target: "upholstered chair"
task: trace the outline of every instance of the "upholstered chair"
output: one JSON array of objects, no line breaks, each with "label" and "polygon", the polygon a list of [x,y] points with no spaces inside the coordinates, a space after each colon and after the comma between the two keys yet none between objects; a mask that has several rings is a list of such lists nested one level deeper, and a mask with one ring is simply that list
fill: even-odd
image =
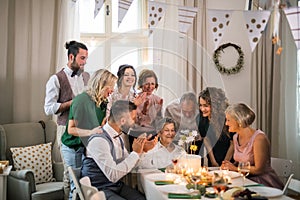
[{"label": "upholstered chair", "polygon": [[[9,165],[13,165],[13,169],[7,178],[7,200],[14,200],[18,199],[27,200],[41,200],[64,199],[63,181],[62,183],[63,175],[63,163],[54,163],[51,156],[53,147],[56,137],[56,131],[57,127],[55,122],[51,120],[47,121],[8,124],[0,125],[0,160],[9,160]],[[28,169],[33,165],[37,165],[39,169],[34,168],[32,169]],[[26,164],[25,167],[22,165]]]}]

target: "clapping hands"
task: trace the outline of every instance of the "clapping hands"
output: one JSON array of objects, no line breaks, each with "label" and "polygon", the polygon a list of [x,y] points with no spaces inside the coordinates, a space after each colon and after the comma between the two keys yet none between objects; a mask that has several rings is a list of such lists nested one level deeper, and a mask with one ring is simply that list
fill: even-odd
[{"label": "clapping hands", "polygon": [[142,134],[137,138],[134,139],[132,146],[133,151],[137,152],[139,154],[146,152],[152,149],[156,144],[158,140],[157,136],[153,139],[151,140],[152,135],[151,133],[148,137],[146,133],[145,133],[143,134]]}]

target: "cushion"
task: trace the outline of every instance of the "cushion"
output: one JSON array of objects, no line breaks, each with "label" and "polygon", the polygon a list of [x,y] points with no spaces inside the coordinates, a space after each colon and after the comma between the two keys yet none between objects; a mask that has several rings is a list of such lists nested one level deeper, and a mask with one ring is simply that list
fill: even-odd
[{"label": "cushion", "polygon": [[36,184],[41,183],[43,183],[53,181],[52,161],[51,156],[51,147],[52,143],[51,142],[46,144],[41,144],[33,146],[23,147],[14,147],[10,148],[10,149],[12,153],[13,163],[16,170],[30,169],[33,170]]}]

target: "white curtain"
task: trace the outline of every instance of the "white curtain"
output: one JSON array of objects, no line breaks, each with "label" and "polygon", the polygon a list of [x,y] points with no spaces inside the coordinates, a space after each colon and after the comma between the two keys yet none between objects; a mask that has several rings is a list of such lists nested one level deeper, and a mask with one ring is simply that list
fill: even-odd
[{"label": "white curtain", "polygon": [[257,115],[256,122],[257,128],[262,129],[268,136],[271,142],[271,152],[273,157],[278,157],[292,160],[295,168],[294,169],[295,177],[299,178],[300,176],[299,172],[300,148],[299,149],[300,139],[297,132],[297,112],[295,112],[296,107],[297,77],[297,50],[288,26],[288,23],[282,12],[282,17],[280,25],[280,34],[281,44],[283,48],[281,55],[275,53],[278,47],[277,45],[272,45],[272,41],[270,37],[270,26],[268,26],[254,52],[252,56],[252,70],[251,85],[252,90],[251,95],[251,106],[254,107]]},{"label": "white curtain", "polygon": [[277,152],[278,148],[278,157],[281,157],[293,160],[294,169],[293,171],[296,178],[300,179],[300,139],[299,132],[297,129],[298,120],[297,122],[297,113],[299,116],[299,111],[295,111],[297,107],[297,94],[298,90],[297,81],[297,49],[293,38],[290,31],[288,23],[285,17],[283,17],[281,25],[282,26],[281,35],[283,47],[282,58],[280,61],[280,70],[281,78],[280,91],[283,91],[280,95],[279,124],[279,129],[278,140],[279,148],[273,147],[273,152]]},{"label": "white curtain", "polygon": [[80,33],[79,20],[80,17],[79,12],[79,5],[78,0],[61,0],[60,2],[61,6],[58,7],[58,11],[57,12],[59,13],[58,18],[57,25],[58,29],[57,34],[58,34],[58,38],[56,42],[57,47],[56,54],[57,59],[56,60],[56,71],[58,71],[67,64],[67,55],[66,50],[64,47],[65,42],[71,40],[75,40],[79,41],[80,37]]},{"label": "white curtain", "polygon": [[68,37],[72,38],[69,33],[73,34],[74,30],[70,30],[70,24],[67,20],[71,21],[73,11],[71,5],[77,4],[71,0],[54,0],[50,1],[30,0],[0,0],[0,11],[1,15],[0,20],[0,53],[1,51],[0,61],[0,124],[9,123],[31,121],[37,121],[43,119],[48,119],[49,117],[45,116],[43,108],[45,93],[45,85],[51,74],[56,72],[56,66],[62,66],[67,63],[61,58],[67,57],[64,48],[64,44]]}]

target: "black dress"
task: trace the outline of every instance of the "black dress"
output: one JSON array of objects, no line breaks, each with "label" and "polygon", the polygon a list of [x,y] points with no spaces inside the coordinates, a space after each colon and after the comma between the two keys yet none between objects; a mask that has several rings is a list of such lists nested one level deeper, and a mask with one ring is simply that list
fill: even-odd
[{"label": "black dress", "polygon": [[[216,128],[212,125],[210,125],[210,122],[207,117],[204,117],[200,114],[198,114],[197,118],[196,118],[198,126],[198,130],[202,138],[207,137],[209,140],[211,144],[214,156],[220,167],[226,155],[232,141],[234,133],[230,133],[228,132],[228,128],[225,124],[222,128],[221,134],[216,134],[215,131]],[[203,140],[201,141],[197,141],[196,144],[197,145],[199,150],[197,153],[203,157],[207,157],[208,159],[208,167],[212,166],[211,161],[208,155],[203,155],[204,153],[204,149]],[[224,121],[225,123],[225,119],[224,117]],[[233,157],[232,160],[230,161],[233,161]]]}]

